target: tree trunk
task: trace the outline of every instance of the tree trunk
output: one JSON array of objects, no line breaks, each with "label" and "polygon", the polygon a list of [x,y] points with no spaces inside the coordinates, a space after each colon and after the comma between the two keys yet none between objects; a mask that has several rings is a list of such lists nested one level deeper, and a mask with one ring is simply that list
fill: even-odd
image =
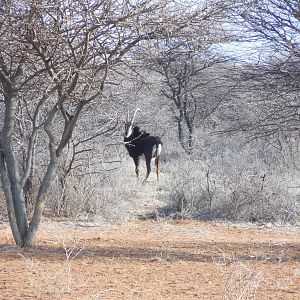
[{"label": "tree trunk", "polygon": [[35,205],[34,210],[33,216],[28,229],[27,234],[24,240],[24,245],[27,247],[31,247],[35,245],[37,232],[41,220],[45,205],[47,194],[47,192],[51,183],[54,179],[56,174],[59,162],[59,158],[57,157],[54,159],[52,159],[49,165],[46,173],[40,185]]},{"label": "tree trunk", "polygon": [[180,143],[180,144],[185,151],[184,133],[183,126],[183,116],[180,112],[180,116],[178,117],[176,117],[178,128],[178,139]]},{"label": "tree trunk", "polygon": [[[179,110],[180,115],[176,118],[176,119],[178,127],[178,137],[180,144],[184,150],[189,156],[193,153],[194,141],[194,126],[192,121],[187,118],[189,117],[185,115],[184,110],[180,109]],[[188,133],[186,137],[185,138],[184,129],[184,119],[187,129]]]},{"label": "tree trunk", "polygon": [[18,245],[22,247],[23,244],[22,237],[18,228],[18,226],[14,208],[12,195],[11,192],[9,179],[7,175],[7,173],[5,169],[5,165],[4,161],[3,154],[4,153],[0,152],[0,172],[1,176],[2,188],[3,189],[6,201],[7,207],[8,216],[13,236],[16,243]]},{"label": "tree trunk", "polygon": [[194,130],[193,126],[188,126],[188,132],[189,130],[188,139],[188,148],[187,150],[189,155],[193,154],[194,141],[193,132],[193,128]]},{"label": "tree trunk", "polygon": [[20,176],[16,157],[15,156],[12,141],[12,135],[14,131],[15,122],[16,106],[17,100],[16,102],[15,90],[13,84],[6,86],[4,97],[5,99],[5,117],[0,139],[1,145],[1,161],[0,165],[2,186],[5,194],[10,223],[12,226],[13,235],[16,243],[23,248],[24,245],[23,240],[27,233],[28,225],[26,208]]}]

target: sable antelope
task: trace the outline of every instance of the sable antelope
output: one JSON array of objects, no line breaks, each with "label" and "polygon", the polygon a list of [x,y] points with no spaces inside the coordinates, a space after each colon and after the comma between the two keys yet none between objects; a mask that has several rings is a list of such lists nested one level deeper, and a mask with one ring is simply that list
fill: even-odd
[{"label": "sable antelope", "polygon": [[162,148],[162,142],[160,137],[156,136],[152,136],[148,133],[137,126],[133,124],[136,113],[141,110],[137,108],[134,113],[132,118],[130,122],[128,121],[129,115],[127,117],[125,124],[124,143],[127,150],[131,158],[132,157],[135,164],[135,170],[137,178],[139,177],[139,165],[140,159],[145,159],[146,161],[147,172],[143,184],[145,183],[151,171],[151,160],[155,159],[156,170],[157,178],[157,182],[159,179],[159,171],[160,155]]}]

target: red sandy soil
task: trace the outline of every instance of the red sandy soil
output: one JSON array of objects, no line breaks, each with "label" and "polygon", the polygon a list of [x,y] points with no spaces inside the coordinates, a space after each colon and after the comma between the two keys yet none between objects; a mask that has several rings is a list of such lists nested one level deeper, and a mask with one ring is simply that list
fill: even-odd
[{"label": "red sandy soil", "polygon": [[0,299],[277,299],[300,299],[300,227],[258,227],[247,225],[227,225],[223,223],[187,221],[160,222],[140,221],[116,226],[89,224],[73,225],[69,223],[46,220],[39,232],[36,249],[22,250],[14,246],[8,223],[0,223]]}]

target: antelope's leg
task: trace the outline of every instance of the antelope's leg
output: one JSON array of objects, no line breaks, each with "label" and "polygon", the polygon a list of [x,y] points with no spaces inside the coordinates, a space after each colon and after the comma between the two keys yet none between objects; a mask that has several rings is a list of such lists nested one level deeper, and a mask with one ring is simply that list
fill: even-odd
[{"label": "antelope's leg", "polygon": [[135,171],[137,179],[138,179],[139,175],[139,158],[133,158],[135,165]]},{"label": "antelope's leg", "polygon": [[146,162],[146,166],[147,170],[145,180],[144,178],[143,184],[145,183],[151,171],[151,160],[152,156],[150,155],[145,155]]},{"label": "antelope's leg", "polygon": [[156,167],[157,181],[159,181],[160,169],[160,160],[159,155],[155,160]]}]

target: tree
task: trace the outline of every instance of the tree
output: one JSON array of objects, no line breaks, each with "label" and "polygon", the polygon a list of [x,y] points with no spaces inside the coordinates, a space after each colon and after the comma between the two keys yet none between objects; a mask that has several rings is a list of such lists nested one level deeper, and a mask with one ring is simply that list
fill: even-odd
[{"label": "tree", "polygon": [[[248,99],[246,103],[242,100],[247,107],[252,110],[252,114],[248,114],[247,118],[244,117],[242,122],[235,124],[235,128],[248,133],[248,139],[265,139],[270,141],[279,148],[281,147],[282,139],[295,139],[298,135],[300,128],[300,120],[299,109],[300,105],[299,98],[300,84],[299,80],[300,64],[300,45],[298,36],[300,29],[300,17],[299,15],[300,5],[299,1],[293,0],[264,0],[262,1],[236,1],[236,13],[235,26],[241,26],[244,30],[244,35],[240,38],[245,41],[249,41],[260,47],[261,52],[258,63],[249,62],[240,69],[241,73],[240,80],[244,82],[241,88],[245,97],[245,90],[247,90]],[[234,126],[230,129],[234,130]]]},{"label": "tree", "polygon": [[[0,56],[0,74],[2,109],[2,129],[0,135],[0,171],[2,186],[6,199],[9,219],[15,242],[22,247],[29,247],[35,244],[36,235],[44,209],[48,190],[57,173],[64,151],[71,138],[82,113],[92,108],[92,104],[101,101],[104,89],[111,73],[118,64],[130,61],[130,53],[142,43],[146,43],[151,40],[161,40],[179,35],[192,24],[200,27],[207,14],[207,6],[190,8],[172,1],[75,1],[48,1],[18,1],[10,2],[2,1],[0,16],[1,31]],[[24,188],[32,166],[36,142],[38,134],[47,140],[48,146],[45,153],[45,170],[38,188],[32,219],[28,220],[24,196]],[[20,146],[17,142],[20,138],[15,128],[19,112],[18,105],[22,100],[26,104],[27,123],[31,129],[26,137],[26,153],[23,164],[24,168],[20,168],[20,157],[18,153]]]},{"label": "tree", "polygon": [[[203,26],[198,26],[192,22],[182,35],[171,37],[163,41],[153,42],[152,47],[139,48],[139,51],[135,55],[142,60],[147,68],[159,75],[159,79],[161,83],[161,95],[163,95],[171,110],[176,122],[179,142],[181,146],[188,155],[193,153],[195,138],[195,129],[208,120],[225,98],[232,86],[225,86],[220,75],[216,74],[217,65],[228,62],[229,58],[218,52],[216,45],[233,39],[233,35],[224,29],[224,25],[231,10],[231,1],[223,1],[215,3],[211,2],[211,6],[205,8],[206,16],[203,21]],[[218,92],[215,85],[217,81],[223,86],[218,86]]]},{"label": "tree", "polygon": [[211,83],[216,82],[216,78],[208,71],[218,64],[224,63],[226,59],[212,53],[207,53],[204,48],[200,50],[192,49],[184,43],[184,45],[179,45],[173,46],[165,52],[161,52],[155,59],[155,64],[153,69],[161,75],[164,84],[161,90],[162,95],[170,102],[171,109],[176,120],[178,131],[178,139],[180,144],[187,154],[192,154],[194,146],[194,134],[195,128],[205,121],[216,109],[223,99],[219,97],[214,93],[216,86],[212,87]]},{"label": "tree", "polygon": [[299,134],[300,126],[299,103],[299,62],[300,46],[298,37],[299,29],[299,1],[278,0],[242,1],[232,1],[232,16],[228,19],[233,23],[232,27],[238,34],[239,45],[243,49],[244,41],[248,45],[247,49],[255,49],[255,55],[249,55],[244,51],[236,71],[236,79],[239,83],[232,96],[232,101],[222,107],[219,117],[223,125],[218,131],[227,135],[238,134],[244,142],[255,141],[255,146],[263,144],[263,151],[267,151],[269,156],[265,161],[271,161],[275,156],[280,157],[280,161],[290,167],[299,168],[299,157],[298,152],[300,143]]}]

